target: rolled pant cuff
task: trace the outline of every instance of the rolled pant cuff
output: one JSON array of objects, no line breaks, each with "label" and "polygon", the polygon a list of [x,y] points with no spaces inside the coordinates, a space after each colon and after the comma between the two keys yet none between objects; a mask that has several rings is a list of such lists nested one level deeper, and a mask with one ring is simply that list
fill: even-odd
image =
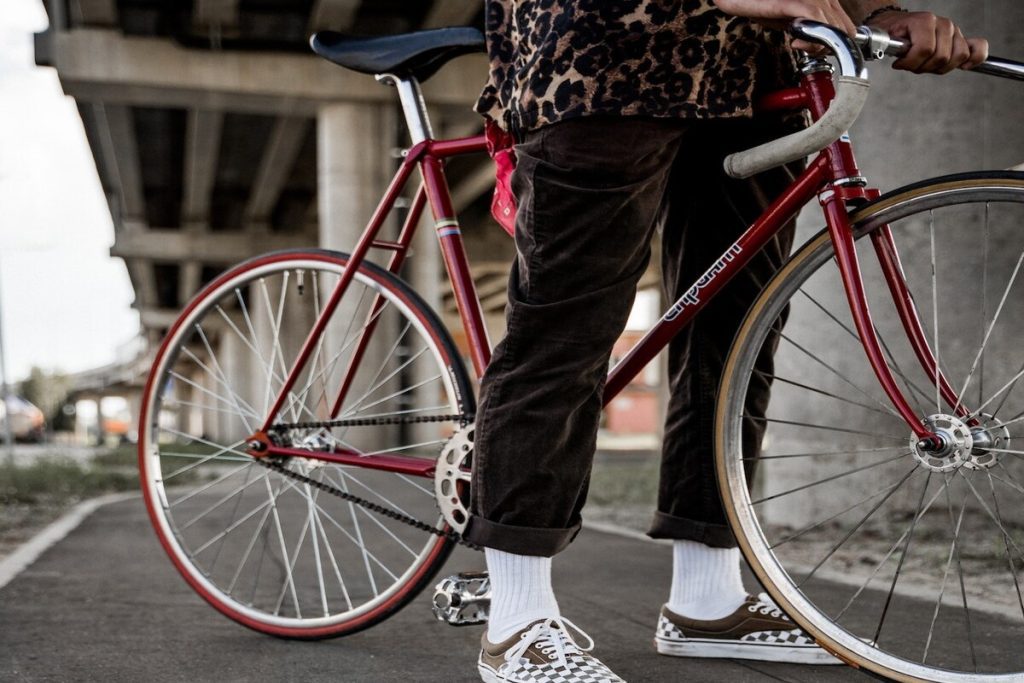
[{"label": "rolled pant cuff", "polygon": [[657,511],[650,529],[646,535],[656,539],[687,540],[698,542],[711,547],[720,548],[730,548],[738,546],[730,526],[715,524],[677,517]]},{"label": "rolled pant cuff", "polygon": [[580,522],[569,528],[538,528],[508,525],[495,522],[476,516],[471,516],[463,536],[467,540],[475,544],[496,550],[521,555],[552,557],[566,548],[575,538],[581,527]]}]

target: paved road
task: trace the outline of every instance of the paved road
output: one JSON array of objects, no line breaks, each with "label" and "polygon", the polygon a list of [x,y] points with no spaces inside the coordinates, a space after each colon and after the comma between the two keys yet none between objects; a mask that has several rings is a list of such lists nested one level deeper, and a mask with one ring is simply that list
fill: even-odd
[{"label": "paved road", "polygon": [[[341,639],[311,643],[279,640],[254,633],[222,617],[192,593],[174,571],[150,530],[140,499],[103,507],[0,592],[0,680],[47,681],[205,681],[282,680],[323,681],[474,681],[479,628],[452,628],[433,621],[425,594],[392,619],[365,632]],[[651,652],[652,622],[670,576],[667,547],[589,531],[561,558],[555,573],[562,604],[573,606],[572,617],[594,636],[607,663],[631,681],[768,681],[866,680],[854,671],[718,661],[693,662],[660,657]],[[448,564],[452,571],[479,568],[481,556],[461,551]]]},{"label": "paved road", "polygon": [[[332,641],[299,642],[276,639],[252,632],[222,617],[193,594],[173,570],[150,529],[141,500],[135,499],[103,507],[0,591],[0,680],[37,681],[315,681],[474,681],[479,628],[452,628],[433,621],[425,594],[392,619],[365,632]],[[556,588],[572,619],[584,627],[599,644],[599,653],[610,666],[630,681],[867,681],[867,677],[844,667],[813,667],[711,660],[681,660],[657,656],[651,649],[652,625],[670,577],[669,548],[661,545],[588,530],[556,563]],[[480,568],[482,559],[478,554],[459,551],[447,566],[452,571]]]}]

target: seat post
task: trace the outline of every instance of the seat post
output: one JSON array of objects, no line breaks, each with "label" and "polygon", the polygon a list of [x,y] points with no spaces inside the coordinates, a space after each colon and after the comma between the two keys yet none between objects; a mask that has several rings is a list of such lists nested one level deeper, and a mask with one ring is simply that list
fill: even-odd
[{"label": "seat post", "polygon": [[419,82],[415,77],[401,77],[390,74],[379,74],[375,77],[379,82],[397,87],[398,92],[407,127],[414,145],[434,137]]}]

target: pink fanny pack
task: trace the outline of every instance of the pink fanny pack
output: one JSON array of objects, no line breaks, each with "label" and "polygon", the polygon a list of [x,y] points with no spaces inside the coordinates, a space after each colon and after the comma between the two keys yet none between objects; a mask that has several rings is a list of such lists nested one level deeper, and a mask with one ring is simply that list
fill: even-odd
[{"label": "pink fanny pack", "polygon": [[495,188],[491,205],[491,212],[494,218],[505,231],[514,237],[515,231],[516,203],[511,187],[511,176],[515,166],[514,140],[511,134],[501,129],[495,121],[488,119],[485,125],[485,134],[488,152],[495,164]]}]

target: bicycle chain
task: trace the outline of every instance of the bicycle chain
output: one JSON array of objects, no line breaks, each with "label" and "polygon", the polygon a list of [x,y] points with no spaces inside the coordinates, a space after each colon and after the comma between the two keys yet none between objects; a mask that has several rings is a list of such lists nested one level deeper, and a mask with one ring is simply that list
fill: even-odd
[{"label": "bicycle chain", "polygon": [[[257,462],[267,468],[275,471],[286,477],[308,485],[369,510],[426,532],[446,539],[473,550],[481,550],[484,548],[466,540],[457,532],[451,529],[440,529],[408,515],[353,494],[327,483],[305,475],[285,467],[281,462],[258,457]],[[405,424],[455,421],[464,423],[472,420],[473,415],[436,415],[432,416],[376,418],[360,418],[314,422],[277,424],[271,427],[268,431],[277,432],[305,429],[357,426]]]}]

